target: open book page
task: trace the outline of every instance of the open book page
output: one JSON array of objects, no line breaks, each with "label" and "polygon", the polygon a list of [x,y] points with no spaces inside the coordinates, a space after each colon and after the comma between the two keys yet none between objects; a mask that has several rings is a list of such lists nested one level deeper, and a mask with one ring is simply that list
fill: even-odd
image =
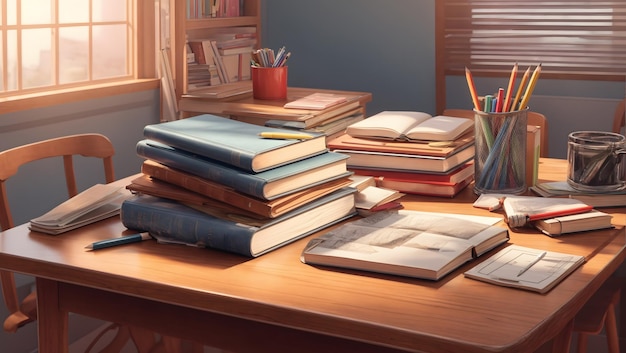
[{"label": "open book page", "polygon": [[493,255],[488,259],[464,273],[466,277],[504,286],[512,287],[544,293],[548,291],[586,260],[583,256],[562,253],[524,247],[516,245],[511,245]]},{"label": "open book page", "polygon": [[410,130],[405,133],[406,138],[410,140],[431,140],[440,141],[453,140],[472,127],[474,124],[473,120],[465,118],[442,116],[435,116],[410,129]]},{"label": "open book page", "polygon": [[423,112],[401,111],[383,111],[351,125],[346,130],[347,134],[354,137],[372,137],[392,139],[401,139],[404,135],[404,133],[408,131],[413,127],[431,118],[431,115]]},{"label": "open book page", "polygon": [[380,212],[368,217],[347,223],[309,242],[301,256],[304,263],[332,266],[437,280],[474,257],[473,247],[495,238],[499,239],[489,245],[493,247],[508,240],[508,233],[506,229],[495,225],[500,218],[400,210],[396,211]]},{"label": "open book page", "polygon": [[358,192],[355,197],[355,207],[362,209],[371,209],[379,205],[393,201],[398,199],[405,195],[395,190],[373,186],[368,186]]}]

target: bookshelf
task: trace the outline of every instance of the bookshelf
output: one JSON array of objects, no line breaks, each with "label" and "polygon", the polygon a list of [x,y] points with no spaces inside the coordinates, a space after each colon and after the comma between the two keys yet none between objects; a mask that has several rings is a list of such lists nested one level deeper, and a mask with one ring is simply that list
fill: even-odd
[{"label": "bookshelf", "polygon": [[210,17],[210,15],[203,15],[204,11],[196,6],[204,1],[207,5],[211,0],[170,0],[170,22],[173,29],[170,46],[172,49],[171,59],[175,84],[176,100],[180,101],[182,95],[187,93],[188,85],[186,51],[186,46],[187,40],[200,39],[213,32],[228,28],[239,27],[252,27],[256,28],[257,48],[260,44],[260,27],[261,23],[260,14],[261,9],[260,0],[244,0],[240,1],[240,15],[228,17]]}]

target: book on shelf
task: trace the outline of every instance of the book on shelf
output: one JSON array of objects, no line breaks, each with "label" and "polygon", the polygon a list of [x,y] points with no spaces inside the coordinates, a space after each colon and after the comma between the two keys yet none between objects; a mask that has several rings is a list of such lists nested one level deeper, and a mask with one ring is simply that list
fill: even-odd
[{"label": "book on shelf", "polygon": [[272,200],[264,200],[241,193],[231,188],[164,165],[151,160],[145,160],[142,165],[141,170],[144,175],[134,180],[126,187],[133,191],[145,193],[155,196],[178,199],[182,201],[183,197],[190,202],[203,203],[208,198],[227,203],[235,207],[269,218],[274,218],[350,184],[352,182],[347,178],[334,179]]},{"label": "book on shelf", "polygon": [[191,206],[175,201],[147,195],[141,195],[127,200],[122,204],[120,217],[123,224],[130,229],[148,232],[160,242],[185,244],[231,252],[250,257],[258,256],[355,215],[353,188],[343,188],[330,194],[306,204],[277,218],[269,219],[251,217],[246,213],[225,203],[218,202],[210,206]]},{"label": "book on shelf", "polygon": [[[203,100],[211,99],[218,100],[223,100],[231,98],[239,98],[248,95],[252,95],[252,85],[250,80],[245,80],[226,84],[216,85],[210,86],[188,92],[182,95],[183,98],[199,98]],[[206,104],[205,100],[204,104]]]},{"label": "book on shelf", "polygon": [[424,183],[448,183],[455,184],[461,182],[474,175],[474,166],[473,159],[461,165],[449,173],[444,174],[424,173],[415,171],[395,170],[368,169],[358,168],[348,168],[357,175],[375,177],[379,179],[386,179],[402,181],[408,181]]},{"label": "book on shelf", "polygon": [[445,156],[435,156],[395,153],[354,150],[333,149],[333,151],[349,156],[348,163],[349,168],[389,170],[411,171],[429,173],[449,173],[453,170],[473,159],[475,151],[475,146],[471,144],[451,155]]},{"label": "book on shelf", "polygon": [[31,230],[53,235],[57,235],[119,214],[121,205],[124,200],[133,195],[124,188],[134,176],[125,178],[106,184],[96,184],[83,191],[63,202],[41,216],[31,219],[29,227]]},{"label": "book on shelf", "polygon": [[562,198],[546,198],[534,196],[503,195],[501,194],[481,194],[474,203],[474,207],[483,208],[493,210],[502,209],[504,213],[504,218],[510,227],[516,228],[530,225],[534,221],[562,216],[571,215],[591,211],[593,207],[576,199]]},{"label": "book on shelf", "polygon": [[434,280],[438,280],[467,262],[508,241],[509,237],[507,228],[496,225],[501,219],[489,217],[404,210],[378,212],[358,220],[347,222],[308,242],[301,255],[301,262],[313,265],[321,265]]},{"label": "book on shelf", "polygon": [[471,129],[473,130],[474,123],[473,119],[455,117],[451,117],[439,115],[434,117],[427,113],[410,111],[383,111],[350,126],[346,130],[349,135],[354,137],[375,138],[405,141],[450,141],[454,140]]},{"label": "book on shelf", "polygon": [[587,212],[534,221],[532,225],[545,234],[551,236],[557,236],[565,234],[594,230],[612,228],[612,215],[596,210],[592,210]]},{"label": "book on shelf", "polygon": [[207,158],[157,142],[149,140],[142,140],[137,143],[137,155],[186,172],[233,189],[239,192],[255,197],[267,200],[271,200],[315,186],[331,180],[343,178],[352,174],[347,171],[346,162],[347,157],[341,154],[331,152],[327,152],[302,160],[284,165],[257,173],[250,172]]},{"label": "book on shelf", "polygon": [[[266,125],[269,121],[282,120],[297,123],[301,123],[302,129],[307,129],[323,123],[341,114],[351,111],[360,107],[359,101],[355,99],[351,101],[333,106],[327,109],[321,110],[289,109],[272,105],[260,106],[249,110],[244,108],[231,111],[225,111],[224,113],[229,115],[231,119],[258,125]],[[194,112],[195,103],[192,101],[184,103],[183,108]]]},{"label": "book on shelf", "polygon": [[312,139],[275,139],[263,138],[258,135],[262,132],[291,133],[292,131],[285,129],[272,128],[249,124],[209,114],[205,114],[184,119],[145,126],[143,132],[144,136],[148,139],[166,144],[179,149],[210,158],[253,172],[259,172],[325,152],[327,151],[324,135],[317,133],[309,133]]},{"label": "book on shelf", "polygon": [[579,191],[573,188],[565,181],[558,181],[554,182],[550,182],[538,183],[529,189],[539,196],[546,197],[567,197],[577,199],[594,207],[615,207],[626,206],[626,189],[609,192],[599,193],[591,193]]},{"label": "book on shelf", "polygon": [[283,105],[285,108],[300,109],[322,110],[341,103],[346,102],[346,96],[338,94],[317,92],[295,100],[289,102]]},{"label": "book on shelf", "polygon": [[471,269],[463,273],[466,277],[497,285],[544,293],[549,291],[586,261],[584,256],[543,250],[515,245],[511,245],[506,247]]},{"label": "book on shelf", "polygon": [[327,144],[330,149],[353,150],[360,151],[383,152],[443,157],[451,155],[474,144],[474,133],[471,131],[448,143],[436,143],[425,141],[416,141],[408,142],[379,140],[375,139],[352,137],[346,133],[339,135],[334,139],[328,140]]}]

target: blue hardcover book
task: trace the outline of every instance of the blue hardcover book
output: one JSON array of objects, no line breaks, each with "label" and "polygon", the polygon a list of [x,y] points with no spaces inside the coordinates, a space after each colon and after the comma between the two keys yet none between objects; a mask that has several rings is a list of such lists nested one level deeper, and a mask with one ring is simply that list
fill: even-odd
[{"label": "blue hardcover book", "polygon": [[293,130],[261,126],[207,114],[179,120],[145,126],[143,133],[147,139],[153,140],[246,170],[254,172],[259,172],[322,153],[327,151],[325,135],[320,133],[301,133],[313,137],[308,139],[295,139],[263,138],[258,135],[262,132],[294,134]]},{"label": "blue hardcover book", "polygon": [[270,200],[332,180],[348,176],[353,174],[347,170],[347,156],[329,151],[312,157],[258,173],[248,172],[211,159],[202,157],[161,143],[149,140],[142,140],[137,143],[137,155],[189,173],[232,188],[242,193],[263,199]]},{"label": "blue hardcover book", "polygon": [[236,209],[225,204],[221,207],[200,208],[196,209],[179,202],[147,195],[142,195],[126,200],[121,207],[121,222],[128,228],[149,233],[160,242],[185,244],[211,248],[235,253],[250,257],[255,257],[306,236],[355,215],[354,198],[355,189],[346,187],[314,201],[274,219],[260,219],[250,218]]}]

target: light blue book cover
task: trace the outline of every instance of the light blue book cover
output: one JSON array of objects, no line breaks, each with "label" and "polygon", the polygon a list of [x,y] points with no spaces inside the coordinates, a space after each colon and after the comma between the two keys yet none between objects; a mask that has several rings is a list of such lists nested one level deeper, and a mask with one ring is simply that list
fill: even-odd
[{"label": "light blue book cover", "polygon": [[285,133],[294,134],[294,130],[261,126],[208,114],[178,120],[145,126],[143,133],[145,138],[156,141],[246,170],[254,172],[259,172],[325,152],[327,148],[324,134],[309,132],[304,133],[314,137],[310,139],[277,139],[263,138],[258,135],[262,132]]},{"label": "light blue book cover", "polygon": [[250,257],[255,257],[289,243],[355,215],[354,198],[355,189],[346,187],[305,205],[274,219],[255,220],[236,217],[227,211],[211,214],[187,206],[179,202],[147,195],[137,196],[125,201],[121,207],[121,220],[126,228],[148,232],[159,241],[166,243],[176,243],[206,247],[235,253]]},{"label": "light blue book cover", "polygon": [[251,196],[267,200],[271,200],[328,181],[351,175],[352,173],[347,170],[347,155],[328,151],[302,160],[258,173],[253,173],[213,160],[151,140],[142,140],[137,143],[137,154],[141,157],[153,160],[163,164],[224,185]]}]

